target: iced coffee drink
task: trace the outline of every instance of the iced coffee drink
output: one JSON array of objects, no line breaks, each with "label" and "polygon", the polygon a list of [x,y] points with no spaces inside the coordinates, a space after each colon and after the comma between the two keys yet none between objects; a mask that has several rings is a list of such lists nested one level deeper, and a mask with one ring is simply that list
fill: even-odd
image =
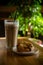
[{"label": "iced coffee drink", "polygon": [[10,21],[5,20],[5,33],[7,45],[7,48],[11,50],[14,48],[12,47],[16,47],[17,43],[17,38],[19,25],[19,22],[17,21],[13,22],[15,21],[10,22]]}]

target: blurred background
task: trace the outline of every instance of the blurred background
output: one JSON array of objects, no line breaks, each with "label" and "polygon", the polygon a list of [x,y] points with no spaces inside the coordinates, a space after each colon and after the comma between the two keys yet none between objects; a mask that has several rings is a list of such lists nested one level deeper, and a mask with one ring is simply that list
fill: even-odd
[{"label": "blurred background", "polygon": [[[30,35],[28,34],[28,31],[29,33],[31,32],[31,37],[39,38],[40,37],[40,38],[43,37],[43,25],[42,22],[43,22],[43,0],[0,0],[0,37],[5,37],[5,28],[4,28],[4,21],[5,19],[11,19],[14,18],[14,19],[18,19],[20,21],[20,28],[19,28],[19,33],[18,36],[27,36],[27,35]],[[40,24],[42,24],[41,26]],[[40,31],[41,28],[41,31]],[[41,37],[40,37],[41,34]],[[40,22],[40,21],[42,21]],[[37,23],[37,22],[39,22]],[[39,23],[41,23],[39,24]],[[23,25],[23,26],[22,26]],[[32,29],[31,28],[32,28]]]}]

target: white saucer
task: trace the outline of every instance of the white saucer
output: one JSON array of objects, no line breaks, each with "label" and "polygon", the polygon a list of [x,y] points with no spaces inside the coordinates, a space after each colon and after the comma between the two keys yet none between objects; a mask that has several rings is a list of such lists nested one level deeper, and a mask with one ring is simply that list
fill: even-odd
[{"label": "white saucer", "polygon": [[35,50],[28,52],[18,52],[16,47],[14,47],[13,50],[13,52],[19,55],[34,55],[39,53],[39,50],[36,48]]}]

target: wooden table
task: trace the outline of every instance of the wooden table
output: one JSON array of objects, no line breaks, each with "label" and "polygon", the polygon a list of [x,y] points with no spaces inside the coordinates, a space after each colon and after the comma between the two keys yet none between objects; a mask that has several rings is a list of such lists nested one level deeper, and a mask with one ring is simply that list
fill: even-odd
[{"label": "wooden table", "polygon": [[5,49],[6,43],[5,44],[6,40],[5,38],[0,38],[0,65],[43,65],[43,51],[40,51],[39,57],[38,55],[28,56],[19,56],[15,54],[9,55],[7,52],[6,47]]}]

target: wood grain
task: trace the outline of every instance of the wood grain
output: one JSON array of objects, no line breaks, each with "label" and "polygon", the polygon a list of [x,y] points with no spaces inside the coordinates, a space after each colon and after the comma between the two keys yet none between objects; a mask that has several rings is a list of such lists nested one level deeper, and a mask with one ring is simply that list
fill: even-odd
[{"label": "wood grain", "polygon": [[8,52],[7,54],[7,51],[5,47],[6,45],[6,38],[0,38],[0,65],[43,65],[43,52],[40,51],[40,52],[39,56],[35,55],[31,56],[19,56],[13,53],[12,53],[10,56]]},{"label": "wood grain", "polygon": [[16,10],[16,6],[10,7],[12,6],[0,6],[0,12],[10,12],[10,13],[15,11]]}]

